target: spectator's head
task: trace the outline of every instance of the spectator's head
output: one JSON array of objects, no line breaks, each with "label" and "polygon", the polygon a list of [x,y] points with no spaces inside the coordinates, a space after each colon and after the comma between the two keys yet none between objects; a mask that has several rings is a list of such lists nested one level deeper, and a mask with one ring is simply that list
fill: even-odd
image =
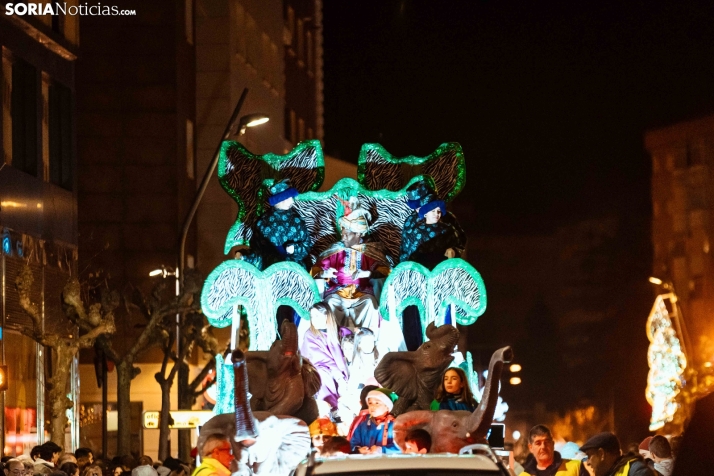
[{"label": "spectator's head", "polygon": [[176,458],[174,458],[170,456],[169,456],[164,460],[163,465],[168,468],[172,471],[182,468],[182,461]]},{"label": "spectator's head", "polygon": [[595,476],[603,476],[607,474],[621,455],[620,444],[618,439],[614,434],[607,432],[603,432],[592,437],[580,448],[588,457],[588,463],[591,467]]},{"label": "spectator's head", "polygon": [[62,452],[62,448],[54,442],[50,441],[40,446],[40,458],[46,461],[54,464],[58,462],[59,457]]},{"label": "spectator's head", "polygon": [[234,458],[231,445],[227,437],[221,434],[214,434],[207,437],[202,449],[202,457],[209,457],[218,461],[227,468],[230,468],[230,465]]},{"label": "spectator's head", "polygon": [[649,448],[650,441],[651,441],[653,437],[652,436],[648,436],[640,443],[638,448],[638,452],[643,458],[648,459],[652,459]]},{"label": "spectator's head", "polygon": [[334,436],[325,442],[320,453],[321,456],[336,456],[345,454],[349,454],[351,451],[351,445],[349,441],[344,437],[340,436]]},{"label": "spectator's head", "polygon": [[86,456],[76,456],[77,464],[80,470],[80,472],[87,466],[91,464],[88,456],[84,455]]},{"label": "spectator's head", "polygon": [[89,464],[93,464],[94,462],[94,456],[93,452],[90,448],[84,447],[77,449],[74,454],[78,460],[83,457],[87,457],[88,459]]},{"label": "spectator's head", "polygon": [[551,465],[554,460],[554,440],[550,429],[544,425],[536,425],[529,431],[528,444],[528,449],[534,457],[537,463],[537,466],[543,469]]},{"label": "spectator's head", "polygon": [[673,458],[676,458],[680,446],[682,441],[683,437],[682,435],[675,435],[670,438],[669,441]]},{"label": "spectator's head", "polygon": [[[4,465],[4,472],[6,476],[23,476],[27,473],[24,465],[20,460],[16,459],[9,459]],[[31,476],[32,472],[29,473]]]},{"label": "spectator's head", "polygon": [[139,459],[138,462],[138,466],[146,466],[144,465],[152,466],[153,462],[152,458],[146,455],[142,455]]},{"label": "spectator's head", "polygon": [[30,453],[30,455],[33,461],[38,459],[40,457],[40,453],[41,445],[38,445],[33,447]]},{"label": "spectator's head", "polygon": [[80,473],[79,468],[77,464],[72,462],[66,462],[59,466],[61,472],[62,471],[68,475],[66,476],[79,476]]},{"label": "spectator's head", "polygon": [[660,435],[655,435],[649,443],[649,450],[652,456],[652,459],[656,462],[672,458],[672,452],[670,444],[668,440],[664,436]]},{"label": "spectator's head", "polygon": [[49,474],[49,476],[68,476],[67,474],[62,471],[57,469],[53,469]]},{"label": "spectator's head", "polygon": [[125,455],[121,457],[121,465],[123,469],[124,473],[130,471],[136,466],[134,458],[130,455]]},{"label": "spectator's head", "polygon": [[415,453],[424,454],[429,452],[431,447],[431,436],[425,429],[410,429],[407,433],[404,440],[404,453]]},{"label": "spectator's head", "polygon": [[100,467],[96,465],[87,465],[81,473],[81,476],[102,476],[102,471]]},{"label": "spectator's head", "polygon": [[28,455],[22,455],[15,458],[19,461],[24,465],[25,469],[25,474],[29,476],[33,474],[34,472],[34,460]]},{"label": "spectator's head", "polygon": [[64,453],[58,460],[56,464],[57,468],[61,468],[63,464],[70,462],[76,464],[77,464],[77,460],[74,454],[70,453]]}]

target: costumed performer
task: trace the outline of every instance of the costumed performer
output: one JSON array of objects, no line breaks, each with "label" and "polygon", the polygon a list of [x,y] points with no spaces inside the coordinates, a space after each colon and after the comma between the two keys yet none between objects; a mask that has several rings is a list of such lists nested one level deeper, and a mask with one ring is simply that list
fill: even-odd
[{"label": "costumed performer", "polygon": [[336,419],[338,415],[338,401],[341,392],[347,392],[347,382],[349,378],[349,371],[340,344],[338,329],[333,313],[327,304],[321,302],[314,305],[310,310],[310,328],[305,334],[300,349],[302,356],[308,359],[318,371],[321,381],[321,386],[315,397],[319,401],[324,401],[329,405],[332,417]]},{"label": "costumed performer", "polygon": [[367,403],[369,411],[369,417],[358,424],[353,433],[350,442],[354,452],[362,454],[387,453],[397,453],[402,452],[394,441],[393,429],[395,417],[390,413],[397,398],[396,394],[385,387],[370,391],[367,395]]},{"label": "costumed performer", "polygon": [[[399,258],[400,262],[413,261],[421,264],[431,270],[442,261],[450,258],[459,257],[463,254],[466,244],[466,235],[453,214],[446,211],[445,202],[439,198],[435,188],[425,180],[421,180],[408,187],[406,193],[408,206],[414,210],[405,221],[402,231],[402,238]],[[407,341],[409,350],[415,350],[424,342],[418,308],[414,306],[407,306],[403,313],[404,334]],[[451,324],[450,310],[448,309],[445,324]]]},{"label": "costumed performer", "polygon": [[294,208],[294,197],[298,196],[298,191],[289,185],[289,181],[285,179],[274,184],[267,189],[270,194],[268,201],[272,208],[263,213],[257,220],[250,243],[250,251],[242,252],[242,258],[262,270],[277,262],[286,261],[295,262],[306,268],[309,264],[307,260],[311,245],[311,241],[306,223]]},{"label": "costumed performer", "polygon": [[450,367],[445,371],[440,385],[435,392],[435,398],[432,402],[430,408],[432,411],[443,410],[463,410],[473,412],[478,404],[472,393],[464,370],[458,367]]},{"label": "costumed performer", "polygon": [[350,377],[348,383],[348,387],[351,393],[358,393],[367,381],[369,379],[374,377],[374,371],[379,361],[379,353],[376,347],[375,336],[371,329],[360,327],[355,330],[354,336],[354,350],[350,367]]},{"label": "costumed performer", "polygon": [[414,211],[405,221],[402,231],[402,240],[400,250],[400,262],[407,261],[416,261],[431,270],[438,264],[448,258],[460,257],[463,253],[466,245],[466,235],[453,214],[446,211],[446,203],[439,198],[437,192],[424,181],[419,181],[411,185],[406,191],[408,204]]},{"label": "costumed performer", "polygon": [[328,279],[327,286],[324,295],[327,303],[333,311],[339,325],[353,329],[357,327],[366,327],[374,332],[379,346],[387,351],[406,350],[399,326],[384,325],[390,328],[388,339],[380,340],[382,321],[378,309],[379,305],[371,279],[386,277],[390,271],[390,261],[378,243],[363,240],[363,236],[368,232],[371,214],[360,205],[353,197],[350,201],[355,207],[340,219],[341,240],[333,244],[320,255],[313,271],[313,277]]}]

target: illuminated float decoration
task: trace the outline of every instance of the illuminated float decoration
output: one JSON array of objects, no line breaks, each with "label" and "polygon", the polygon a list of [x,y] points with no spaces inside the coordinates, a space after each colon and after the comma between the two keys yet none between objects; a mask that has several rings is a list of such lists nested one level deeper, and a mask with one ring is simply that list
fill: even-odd
[{"label": "illuminated float decoration", "polygon": [[[660,429],[667,423],[672,421],[680,406],[677,397],[684,384],[683,375],[687,365],[687,361],[675,329],[673,319],[677,317],[676,296],[672,293],[658,295],[647,321],[646,330],[650,343],[648,354],[649,371],[646,392],[646,397],[652,408],[652,414],[649,428],[651,432]],[[668,299],[672,308],[672,314],[668,309],[666,303]]]},{"label": "illuminated float decoration", "polygon": [[[310,242],[307,264],[287,261],[256,267],[247,259],[228,259],[217,267],[206,279],[201,298],[202,309],[212,326],[219,327],[238,326],[241,314],[246,316],[250,334],[249,351],[268,351],[279,336],[276,314],[280,306],[289,306],[302,323],[309,322],[311,307],[325,297],[325,281],[314,278],[307,269],[339,241],[346,218],[358,207],[368,212],[368,240],[381,246],[392,270],[387,276],[370,280],[381,321],[401,327],[403,314],[409,305],[418,309],[423,341],[427,340],[426,331],[430,324],[438,326],[450,323],[471,325],[486,311],[487,299],[483,281],[477,270],[466,261],[457,257],[445,259],[431,268],[413,261],[398,262],[405,222],[417,214],[406,193],[422,182],[446,204],[458,195],[465,183],[465,159],[460,145],[453,143],[442,144],[435,152],[425,157],[393,157],[379,144],[364,144],[358,162],[358,180],[343,178],[328,191],[318,192],[324,177],[324,160],[319,140],[303,141],[286,155],[254,155],[239,143],[226,140],[221,147],[218,168],[219,182],[238,205],[238,215],[225,240],[224,253],[237,250],[248,257],[256,240],[256,226],[263,226],[259,233],[270,238],[270,225],[260,225],[260,217],[271,212],[271,207],[294,211],[307,228]],[[219,357],[217,364],[218,386],[216,413],[231,411],[232,364]],[[270,240],[279,253],[286,254],[290,241]],[[277,207],[274,197],[291,200],[286,207]]]}]

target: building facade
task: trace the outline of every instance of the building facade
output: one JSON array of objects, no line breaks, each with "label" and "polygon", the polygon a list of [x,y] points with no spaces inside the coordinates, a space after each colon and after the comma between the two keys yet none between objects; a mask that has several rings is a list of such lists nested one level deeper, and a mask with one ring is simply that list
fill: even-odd
[{"label": "building facade", "polygon": [[[61,292],[70,276],[76,275],[78,254],[75,103],[76,99],[75,69],[79,40],[79,16],[61,15],[6,14],[4,7],[0,20],[0,47],[2,51],[0,138],[0,232],[2,247],[0,254],[0,303],[2,332],[0,338],[3,364],[8,366],[9,386],[0,399],[3,409],[1,418],[4,455],[27,454],[32,447],[45,441],[47,435],[43,430],[48,416],[45,412],[46,377],[52,375],[53,354],[20,332],[32,328],[32,321],[20,306],[15,280],[22,266],[28,263],[33,273],[32,300],[38,307],[44,332],[68,336],[73,332],[66,324],[61,301]],[[79,433],[78,390],[78,367],[75,361],[68,393],[74,401],[64,447],[71,449],[77,446]],[[68,1],[66,6],[76,6],[78,2]]]},{"label": "building facade", "polygon": [[[270,117],[270,121],[236,138],[255,154],[286,153],[302,139],[323,139],[322,60],[322,0],[236,0],[196,0],[196,155],[199,174],[203,174],[215,154],[225,127],[244,88],[250,90],[239,114],[263,113]],[[223,247],[226,233],[235,220],[238,207],[213,176],[197,212],[197,266],[205,276],[224,260]]]},{"label": "building facade", "polygon": [[688,336],[684,335],[690,365],[710,367],[714,364],[714,261],[711,248],[714,241],[714,115],[700,119],[646,132],[644,139],[645,147],[651,157],[652,169],[652,215],[653,276],[672,284],[682,311],[682,317],[688,331]]}]

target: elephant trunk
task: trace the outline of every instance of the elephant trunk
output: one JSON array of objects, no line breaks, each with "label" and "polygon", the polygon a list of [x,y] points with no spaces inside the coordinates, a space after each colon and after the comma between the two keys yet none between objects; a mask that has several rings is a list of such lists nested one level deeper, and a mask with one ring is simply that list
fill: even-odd
[{"label": "elephant trunk", "polygon": [[284,356],[292,356],[296,354],[298,349],[298,336],[297,327],[292,323],[286,320],[282,322],[281,328],[282,352]]},{"label": "elephant trunk", "polygon": [[471,438],[477,441],[485,439],[493,418],[498,399],[500,379],[504,363],[510,362],[514,356],[511,347],[506,346],[496,351],[492,356],[489,366],[489,372],[482,399],[480,403],[469,418],[466,427],[470,429]]},{"label": "elephant trunk", "polygon": [[236,421],[235,436],[235,441],[239,442],[248,439],[254,439],[259,435],[257,422],[253,416],[250,406],[248,388],[248,376],[245,355],[241,350],[237,349],[232,354],[232,359],[235,377],[235,417]]},{"label": "elephant trunk", "polygon": [[458,343],[459,335],[458,329],[454,326],[446,324],[438,327],[433,322],[428,325],[425,333],[428,339],[432,341],[436,340],[444,344],[448,347],[453,347]]}]

